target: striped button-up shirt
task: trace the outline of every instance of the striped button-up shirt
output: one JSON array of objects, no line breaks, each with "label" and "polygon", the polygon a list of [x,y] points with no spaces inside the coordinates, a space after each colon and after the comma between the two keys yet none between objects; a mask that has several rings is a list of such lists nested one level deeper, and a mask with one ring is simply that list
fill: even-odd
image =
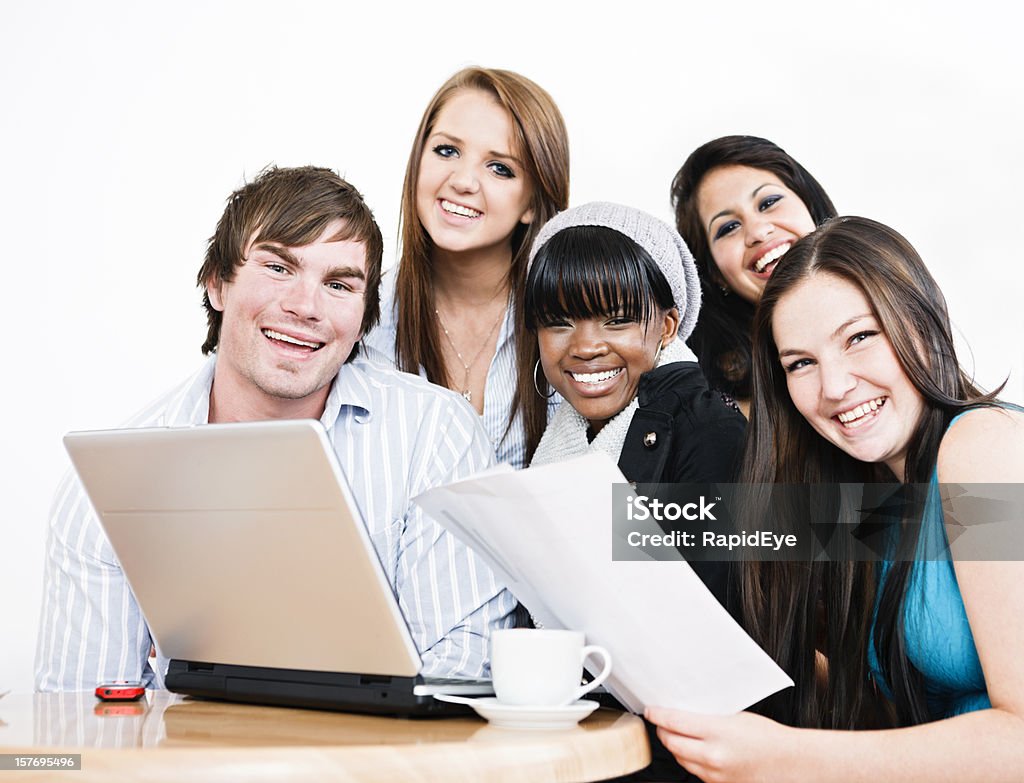
[{"label": "striped button-up shirt", "polygon": [[[493,452],[476,416],[459,396],[415,377],[360,358],[343,366],[333,384],[321,419],[347,478],[423,660],[423,675],[487,675],[487,648],[490,629],[511,625],[516,602],[482,561],[411,502],[411,498],[427,489],[467,477],[493,464]],[[156,670],[148,664],[151,636],[113,551],[76,475],[72,471],[62,480],[52,507],[46,557],[44,596],[36,658],[36,687],[40,690],[86,690],[105,680],[138,679],[150,687],[162,687],[167,662],[158,649]],[[125,427],[184,426],[207,423],[216,360],[214,355],[193,377],[130,420]]]},{"label": "striped button-up shirt", "polygon": [[[524,468],[526,457],[526,439],[521,413],[517,410],[510,428],[509,421],[518,376],[516,339],[513,308],[509,307],[501,325],[496,344],[496,351],[490,363],[485,385],[483,414],[479,417],[496,453],[498,462],[506,463],[516,469]],[[381,286],[381,316],[379,324],[363,338],[363,348],[372,360],[397,366],[396,349],[396,313],[394,300],[396,271],[392,271],[384,276]],[[550,421],[562,398],[556,394],[548,400],[548,420]],[[475,413],[470,403],[463,401],[463,405]]]}]

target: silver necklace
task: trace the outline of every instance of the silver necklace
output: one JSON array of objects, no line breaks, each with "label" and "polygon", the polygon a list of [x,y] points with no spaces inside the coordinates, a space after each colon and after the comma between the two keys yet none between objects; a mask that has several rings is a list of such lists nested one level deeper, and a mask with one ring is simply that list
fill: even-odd
[{"label": "silver necklace", "polygon": [[467,363],[453,341],[436,306],[435,313],[444,335],[463,368],[465,373],[461,394],[468,402],[472,402],[472,393],[469,387],[469,378],[471,369],[479,358],[489,343],[490,339],[506,314],[507,306],[500,311],[498,317],[486,335],[481,346],[471,360]]}]

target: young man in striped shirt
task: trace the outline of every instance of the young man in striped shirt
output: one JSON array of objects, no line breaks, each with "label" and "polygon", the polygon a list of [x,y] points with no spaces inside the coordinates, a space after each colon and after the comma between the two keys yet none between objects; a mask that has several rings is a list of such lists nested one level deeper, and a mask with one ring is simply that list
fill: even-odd
[{"label": "young man in striped shirt", "polygon": [[[423,674],[481,676],[487,672],[487,644],[491,628],[511,625],[516,600],[497,583],[487,566],[410,502],[418,492],[469,476],[493,463],[492,448],[476,416],[455,394],[410,375],[377,365],[359,356],[358,338],[378,321],[382,244],[381,232],[358,192],[329,169],[269,169],[230,196],[199,274],[210,328],[202,351],[210,356],[195,375],[127,422],[126,427],[176,426],[283,418],[317,418],[325,426],[424,660]],[[38,690],[82,690],[111,679],[139,679],[149,687],[162,687],[167,661],[158,654],[155,668],[148,662],[152,639],[121,569],[76,476],[72,472],[59,487],[51,514],[35,682]]]}]

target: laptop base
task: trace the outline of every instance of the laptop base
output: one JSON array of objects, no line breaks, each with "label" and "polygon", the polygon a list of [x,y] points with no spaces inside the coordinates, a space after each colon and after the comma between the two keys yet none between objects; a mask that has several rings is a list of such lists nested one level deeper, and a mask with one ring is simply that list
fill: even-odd
[{"label": "laptop base", "polygon": [[[165,686],[173,692],[198,698],[276,706],[330,710],[379,715],[418,717],[471,714],[469,707],[441,702],[433,698],[430,691],[454,692],[462,688],[425,688],[423,677],[399,677],[267,668],[224,664],[211,664],[171,660],[165,678]],[[482,695],[487,695],[488,684],[474,689]]]}]

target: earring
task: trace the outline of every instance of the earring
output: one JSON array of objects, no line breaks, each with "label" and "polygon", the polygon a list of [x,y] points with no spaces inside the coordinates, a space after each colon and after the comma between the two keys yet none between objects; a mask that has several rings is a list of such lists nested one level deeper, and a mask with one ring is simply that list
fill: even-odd
[{"label": "earring", "polygon": [[545,395],[540,389],[537,374],[539,367],[539,358],[535,364],[533,375],[534,385],[538,395],[545,399],[549,399],[554,396],[556,390],[551,389],[550,393]]},{"label": "earring", "polygon": [[654,367],[657,367],[663,348],[663,342],[659,342],[659,345],[654,358]]},{"label": "earring", "polygon": [[723,284],[719,286],[719,288],[723,297],[728,297],[730,293],[730,289]]}]

